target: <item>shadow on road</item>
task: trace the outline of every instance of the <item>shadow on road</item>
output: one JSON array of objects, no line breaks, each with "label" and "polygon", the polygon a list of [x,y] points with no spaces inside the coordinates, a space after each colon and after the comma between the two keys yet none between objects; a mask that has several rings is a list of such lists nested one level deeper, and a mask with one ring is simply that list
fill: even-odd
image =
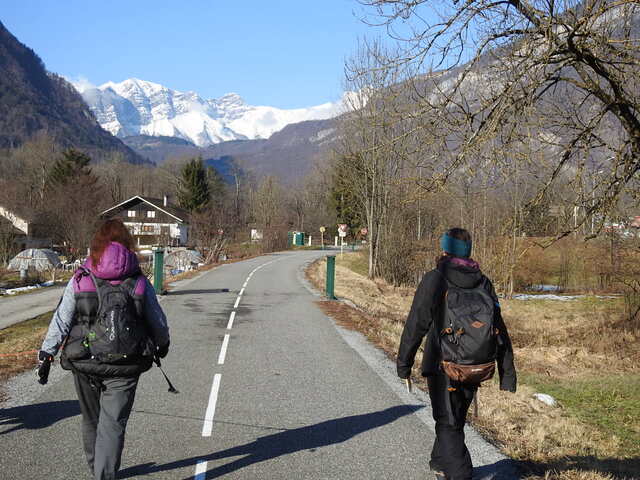
[{"label": "shadow on road", "polygon": [[[148,463],[128,468],[120,472],[119,478],[129,478],[193,466],[198,462],[222,459],[229,457],[244,456],[239,459],[212,469],[206,473],[205,479],[217,478],[245,467],[303,450],[310,450],[344,442],[362,433],[391,423],[424,407],[417,405],[401,405],[374,412],[335,419],[304,427],[284,431],[261,437],[250,443],[206,455],[198,456],[163,464]],[[187,479],[192,479],[194,475],[190,475]]]},{"label": "shadow on road", "polygon": [[79,404],[77,400],[68,400],[28,405],[5,409],[0,409],[0,435],[7,434],[22,429],[40,429],[49,427],[57,422],[66,418],[75,416],[80,414]]},{"label": "shadow on road", "polygon": [[187,290],[183,290],[171,291],[167,292],[166,296],[189,295],[207,294],[218,293],[228,293],[230,289],[226,288],[221,288],[219,289],[203,289]]}]

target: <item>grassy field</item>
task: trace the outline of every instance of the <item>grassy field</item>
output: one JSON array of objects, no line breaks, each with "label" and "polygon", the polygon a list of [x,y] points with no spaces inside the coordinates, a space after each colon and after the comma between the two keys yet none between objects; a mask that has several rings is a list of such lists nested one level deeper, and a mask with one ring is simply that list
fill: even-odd
[{"label": "grassy field", "polygon": [[42,343],[52,316],[53,312],[48,312],[32,319],[13,325],[4,329],[0,330],[0,381],[3,381],[10,377],[35,367],[37,363],[37,353]]},{"label": "grassy field", "polygon": [[[586,297],[574,301],[531,300],[502,300],[503,313],[513,341],[519,377],[518,391],[515,395],[499,391],[496,380],[484,385],[479,392],[479,417],[470,419],[481,432],[501,447],[506,454],[521,461],[529,479],[590,480],[640,478],[640,324],[624,320],[622,298],[606,299]],[[357,310],[339,302],[319,302],[325,311],[343,325],[361,331],[393,359],[406,316],[413,299],[414,289],[392,287],[380,280],[366,279],[366,259],[360,252],[337,257],[336,278],[336,296],[355,303]],[[324,284],[324,263],[319,261],[306,271],[311,281],[320,289]],[[558,400],[558,407],[550,407],[533,398],[533,393],[548,393]],[[420,386],[425,387],[416,367],[414,375]]]}]

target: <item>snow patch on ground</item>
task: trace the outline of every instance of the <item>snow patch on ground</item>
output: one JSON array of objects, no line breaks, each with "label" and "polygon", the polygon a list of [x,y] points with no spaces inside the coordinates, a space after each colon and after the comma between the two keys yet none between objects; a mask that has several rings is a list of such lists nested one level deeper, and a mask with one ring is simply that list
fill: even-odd
[{"label": "snow patch on ground", "polygon": [[[570,301],[590,297],[589,295],[567,295],[545,294],[515,294],[512,298],[516,300],[541,300],[564,301]],[[602,299],[608,299],[617,298],[616,296],[608,295],[596,295],[595,298]]]},{"label": "snow patch on ground", "polygon": [[555,399],[555,398],[550,395],[542,393],[535,393],[533,396],[535,399],[551,407],[555,407],[558,405],[556,400]]},{"label": "snow patch on ground", "polygon": [[9,295],[14,295],[20,293],[38,289],[48,287],[54,286],[54,281],[48,281],[43,283],[39,284],[22,287],[13,288],[4,290],[0,289],[0,295],[4,294]]}]

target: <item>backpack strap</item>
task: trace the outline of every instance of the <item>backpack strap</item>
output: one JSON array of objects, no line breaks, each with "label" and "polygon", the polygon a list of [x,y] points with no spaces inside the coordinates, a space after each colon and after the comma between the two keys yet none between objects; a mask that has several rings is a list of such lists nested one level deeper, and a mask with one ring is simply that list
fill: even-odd
[{"label": "backpack strap", "polygon": [[100,287],[101,285],[91,270],[83,266],[79,266],[79,270],[82,270],[84,275],[85,274],[89,276],[93,282],[96,289],[96,292],[98,300],[98,305],[97,310],[99,313],[101,308],[102,302],[102,295]]}]

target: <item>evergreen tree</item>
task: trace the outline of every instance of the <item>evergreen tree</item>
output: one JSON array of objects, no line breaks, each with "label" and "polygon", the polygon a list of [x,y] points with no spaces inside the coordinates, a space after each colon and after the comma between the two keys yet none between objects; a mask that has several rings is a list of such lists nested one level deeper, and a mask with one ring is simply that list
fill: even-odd
[{"label": "evergreen tree", "polygon": [[56,186],[67,185],[69,182],[82,176],[91,176],[91,170],[89,166],[91,159],[86,153],[70,148],[62,153],[62,157],[57,159],[51,169],[49,176],[49,181],[51,185]]},{"label": "evergreen tree", "polygon": [[191,212],[198,211],[206,207],[210,199],[210,188],[207,173],[201,157],[197,157],[192,159],[183,166],[181,170],[181,177],[178,183],[178,200],[181,207]]}]

